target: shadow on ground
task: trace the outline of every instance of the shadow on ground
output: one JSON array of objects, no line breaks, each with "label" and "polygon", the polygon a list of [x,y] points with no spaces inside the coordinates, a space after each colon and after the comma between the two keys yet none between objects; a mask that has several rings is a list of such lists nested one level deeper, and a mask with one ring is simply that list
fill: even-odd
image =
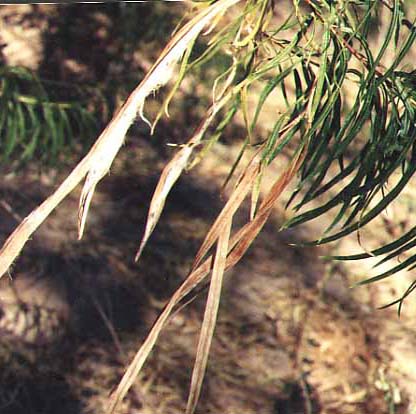
[{"label": "shadow on ground", "polygon": [[[16,398],[8,404],[7,413],[24,413],[54,413],[59,400],[60,413],[100,413],[105,405],[108,393],[118,383],[126,364],[132,357],[168,298],[187,274],[200,243],[223,203],[218,196],[219,180],[194,172],[183,177],[168,199],[165,212],[138,265],[132,262],[142,233],[148,205],[166,155],[164,148],[158,155],[158,146],[143,139],[136,139],[123,149],[110,175],[100,185],[92,205],[84,240],[76,242],[77,193],[70,196],[47,221],[28,244],[12,273],[16,281],[34,274],[61,286],[59,295],[69,308],[59,339],[39,348],[22,349],[18,357],[33,363],[20,374],[19,362],[13,372],[13,381],[5,380],[2,387],[5,396],[15,392]],[[308,375],[331,363],[311,356],[310,344],[316,344],[305,327],[307,318],[316,319],[315,331],[320,331],[319,321],[323,314],[334,313],[335,326],[341,320],[346,330],[352,328],[360,306],[344,296],[349,292],[345,281],[335,287],[338,297],[321,288],[327,265],[318,258],[319,250],[289,247],[288,243],[296,239],[296,233],[277,233],[277,217],[267,225],[242,262],[230,271],[225,283],[219,320],[200,407],[201,412],[254,412],[263,414],[303,412],[320,412],[320,394],[313,388],[321,386],[314,377],[309,383]],[[184,408],[205,299],[203,294],[186,309],[173,318],[132,393],[125,402],[125,409],[131,412],[178,412]],[[52,190],[55,184],[46,178],[23,175],[10,179],[2,194],[18,215],[24,215]],[[347,357],[366,361],[365,333],[359,325],[355,348]],[[2,211],[4,237],[14,223],[8,212]],[[360,389],[366,386],[361,367],[357,378],[346,378]],[[242,222],[249,214],[246,206],[236,222]],[[351,371],[350,362],[346,362],[345,371]],[[47,370],[39,374],[39,364]],[[337,368],[333,361],[328,372]],[[34,187],[33,181],[46,183]],[[348,333],[345,340],[347,348],[350,338]],[[18,343],[20,338],[12,338],[13,343]],[[26,203],[20,202],[23,192]],[[338,379],[334,387],[340,386]]]},{"label": "shadow on ground", "polygon": [[[132,262],[142,234],[149,202],[164,163],[175,153],[165,142],[184,142],[189,134],[188,113],[182,118],[158,126],[159,135],[145,139],[142,127],[137,127],[118,157],[110,174],[99,186],[92,205],[84,238],[77,242],[76,226],[79,189],[65,200],[28,243],[12,270],[13,284],[26,279],[39,281],[26,294],[18,288],[14,302],[5,301],[6,286],[0,287],[0,331],[2,335],[0,413],[21,414],[85,414],[102,413],[108,397],[169,297],[189,270],[195,253],[223,203],[217,193],[226,175],[215,167],[199,169],[183,177],[168,199],[165,212],[139,263]],[[396,383],[383,374],[389,363],[379,345],[377,318],[351,294],[343,266],[330,266],[319,258],[320,250],[289,247],[289,243],[308,236],[308,232],[277,233],[280,208],[241,262],[227,274],[218,323],[199,410],[204,413],[248,414],[343,413],[385,413],[393,401],[397,413],[406,408],[406,394],[398,404],[393,400]],[[121,12],[114,4],[107,7],[77,6],[34,10],[47,20],[52,30],[43,37],[45,56],[39,68],[43,74],[52,76],[56,66],[60,81],[71,82],[75,79],[103,83],[120,82],[127,88],[137,80],[123,79],[125,71],[137,71],[139,78],[145,68],[128,59],[135,54],[123,42],[120,25],[115,24],[109,11]],[[204,292],[187,308],[173,317],[137,382],[123,404],[121,412],[178,414],[184,410],[205,299]],[[3,240],[23,217],[51,193],[65,175],[65,171],[36,173],[29,167],[18,175],[6,177],[1,184],[0,232]],[[50,289],[53,306],[46,305],[46,311],[31,299],[41,297],[45,285]],[[57,313],[61,325],[49,325],[48,315]],[[95,48],[84,48],[79,40],[88,37]],[[237,219],[240,224],[248,217],[247,206]],[[225,153],[233,148],[219,145]],[[147,5],[143,10],[154,16]]]}]

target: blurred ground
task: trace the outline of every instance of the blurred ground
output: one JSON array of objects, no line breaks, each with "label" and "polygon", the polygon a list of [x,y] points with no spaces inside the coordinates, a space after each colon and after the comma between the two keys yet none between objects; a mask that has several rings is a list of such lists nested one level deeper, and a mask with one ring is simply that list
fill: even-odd
[{"label": "blurred ground", "polygon": [[[3,309],[0,318],[0,413],[21,414],[89,414],[102,413],[110,391],[115,386],[168,298],[186,274],[204,235],[223,204],[218,192],[240,148],[220,143],[196,169],[183,177],[169,198],[165,212],[138,266],[132,262],[141,236],[150,198],[163,165],[176,151],[165,142],[183,142],[190,133],[196,99],[183,93],[188,111],[160,124],[155,137],[149,137],[144,127],[136,126],[116,161],[110,175],[101,183],[92,205],[86,233],[81,243],[76,240],[76,220],[79,191],[69,196],[32,238],[12,270],[14,295],[9,280],[3,279],[0,293]],[[371,260],[352,265],[325,261],[319,256],[330,253],[351,253],[360,250],[355,238],[321,249],[293,247],[288,244],[315,237],[325,223],[318,223],[278,234],[276,230],[287,215],[283,200],[263,232],[239,265],[227,274],[216,333],[198,412],[209,414],[411,413],[416,412],[416,332],[413,297],[409,297],[400,320],[395,309],[376,309],[404,292],[412,278],[412,274],[398,275],[384,283],[352,289],[349,285],[374,273]],[[47,76],[68,82],[94,82],[135,85],[164,42],[142,27],[137,27],[141,42],[133,48],[123,36],[121,11],[114,5],[38,6],[1,6],[0,14],[4,59],[11,64],[26,64]],[[133,414],[176,414],[184,411],[205,299],[204,294],[173,318],[120,411]],[[57,171],[41,171],[29,165],[21,173],[4,176],[0,186],[0,231],[3,240],[20,220],[49,195],[70,169],[70,164]],[[392,208],[362,235],[366,248],[372,248],[411,227],[414,208],[412,185]],[[149,22],[168,10],[159,5],[140,5],[135,8],[139,21]],[[248,211],[242,211],[237,221],[247,220]],[[238,124],[233,130],[234,138],[241,139]],[[176,5],[168,11],[174,16],[181,6]],[[41,325],[47,327],[38,336],[36,329]],[[176,23],[172,16],[166,29]],[[277,166],[266,181],[279,171]],[[21,320],[23,305],[26,318]]]}]

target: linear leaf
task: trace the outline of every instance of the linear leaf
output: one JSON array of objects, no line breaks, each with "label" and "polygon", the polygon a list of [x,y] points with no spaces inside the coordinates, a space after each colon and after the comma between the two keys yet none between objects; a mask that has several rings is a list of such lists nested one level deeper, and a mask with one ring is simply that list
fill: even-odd
[{"label": "linear leaf", "polygon": [[224,274],[226,265],[226,261],[232,221],[232,216],[226,221],[222,232],[219,236],[210,285],[205,311],[203,323],[201,329],[196,358],[192,375],[191,383],[186,412],[188,414],[193,414],[197,405],[208,360],[209,352],[216,323]]}]

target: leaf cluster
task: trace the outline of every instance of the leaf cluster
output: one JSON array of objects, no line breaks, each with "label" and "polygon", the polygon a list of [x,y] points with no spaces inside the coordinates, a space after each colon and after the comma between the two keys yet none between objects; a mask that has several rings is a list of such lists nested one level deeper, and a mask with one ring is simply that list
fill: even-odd
[{"label": "leaf cluster", "polygon": [[[246,151],[251,148],[252,159],[246,164],[227,202],[208,232],[197,254],[189,275],[171,298],[131,363],[111,399],[110,414],[129,389],[172,312],[187,303],[197,287],[209,287],[208,295],[191,382],[186,413],[192,414],[195,410],[201,389],[217,315],[224,272],[237,263],[264,226],[277,200],[291,182],[298,181],[288,203],[295,215],[282,228],[294,227],[335,211],[332,221],[321,238],[309,243],[316,245],[332,242],[359,230],[378,216],[400,193],[416,171],[414,70],[406,67],[404,60],[415,40],[416,27],[405,18],[402,2],[356,1],[294,0],[291,10],[282,22],[276,19],[277,4],[270,0],[246,0],[240,13],[225,22],[197,57],[191,53],[195,42],[189,42],[187,50],[183,53],[178,77],[162,108],[166,113],[169,104],[184,77],[195,69],[205,66],[215,57],[222,54],[229,55],[229,66],[222,69],[213,82],[213,103],[195,133],[165,167],[151,202],[145,233],[136,258],[140,256],[162,212],[169,191],[185,168],[192,168],[220,138],[226,127],[238,112],[242,114],[247,134],[239,156],[230,171],[229,178],[234,174]],[[337,259],[356,259],[387,253],[386,261],[414,246],[415,232],[413,228],[409,233],[392,243],[368,254],[339,257]],[[260,189],[263,173],[276,159],[288,155],[290,160],[259,203]],[[388,8],[390,20],[381,45],[377,48],[370,44],[370,33],[380,7]],[[275,95],[280,93],[282,104],[276,109],[272,127],[263,137],[258,134],[263,107],[276,105]],[[251,196],[251,219],[237,231],[231,233],[234,215],[250,192]],[[362,283],[374,282],[405,268],[413,268],[414,256],[386,272]],[[416,287],[414,282],[398,302],[410,294]],[[226,0],[215,2],[202,2],[208,9]],[[387,55],[392,48],[396,52],[391,60]],[[162,114],[162,109],[153,124],[153,129]],[[345,97],[352,94],[347,101],[352,102],[348,108]],[[217,24],[218,13],[211,25]]]},{"label": "leaf cluster", "polygon": [[14,161],[17,167],[31,160],[35,160],[43,165],[48,164],[56,164],[60,155],[72,149],[76,138],[80,136],[91,136],[97,127],[95,118],[88,108],[81,93],[77,93],[74,87],[43,80],[26,68],[3,65],[0,70],[0,162],[4,164]]},{"label": "leaf cluster", "polygon": [[[237,18],[233,19],[212,39],[203,54],[189,64],[189,68],[205,64],[216,54],[224,50],[234,58],[227,74],[234,70],[236,75],[230,88],[230,102],[224,110],[223,119],[229,121],[238,110],[242,111],[246,123],[247,137],[242,150],[262,144],[262,163],[266,167],[282,153],[303,154],[303,159],[297,179],[297,186],[288,204],[296,214],[281,228],[291,228],[332,213],[333,217],[321,238],[306,244],[318,245],[335,241],[359,230],[373,220],[394,201],[409,182],[416,170],[416,147],[415,100],[416,71],[406,60],[415,40],[416,26],[406,18],[404,4],[400,1],[347,0],[333,1],[317,0],[293,1],[292,11],[282,23],[276,24],[279,5],[268,0],[246,1],[243,13]],[[410,250],[416,244],[413,227],[408,233],[392,243],[368,253],[335,257],[344,260],[356,260],[379,255],[387,255],[380,263],[396,257]],[[276,94],[280,94],[284,109],[277,110],[273,126],[264,138],[256,138],[257,127],[264,107],[276,105]],[[376,48],[370,41],[381,7],[390,13],[387,29],[382,33],[383,41]],[[389,270],[361,283],[368,283],[383,279],[403,269],[414,269],[416,256],[412,255]],[[251,29],[243,40],[235,41],[248,21]],[[220,136],[214,133],[203,142],[208,149]],[[226,75],[222,73],[216,81],[216,87]],[[253,111],[253,97],[260,93]]]},{"label": "leaf cluster", "polygon": [[[236,114],[241,114],[245,124],[246,136],[239,155],[230,171],[229,178],[235,175],[238,166],[245,161],[231,194],[203,241],[188,276],[172,296],[111,396],[107,413],[113,413],[132,385],[172,313],[189,302],[196,290],[209,286],[209,290],[186,412],[193,414],[199,397],[218,311],[224,273],[238,263],[269,218],[279,197],[288,190],[289,183],[297,184],[288,202],[295,214],[282,228],[291,228],[332,213],[332,220],[320,239],[309,243],[316,245],[336,241],[360,229],[372,221],[400,194],[416,171],[415,70],[404,62],[416,38],[416,26],[407,19],[401,0],[371,0],[292,0],[283,19],[282,2],[269,0],[194,1],[190,19],[172,37],[152,67],[98,138],[90,150],[52,195],[27,217],[8,238],[0,252],[0,274],[4,274],[32,234],[65,197],[85,178],[79,206],[79,239],[83,235],[92,198],[99,182],[107,175],[131,125],[139,115],[153,130],[164,113],[168,114],[169,104],[186,76],[206,65],[214,58],[227,56],[212,82],[212,103],[191,136],[164,168],[151,202],[144,235],[136,257],[138,261],[161,215],[169,192],[182,173],[195,165],[220,138]],[[407,252],[416,244],[416,227],[400,238],[371,252],[336,258],[346,260],[362,259],[371,256],[386,255],[380,263]],[[176,81],[168,93],[154,121],[150,122],[144,114],[147,97],[168,83],[176,73]],[[375,48],[369,37],[381,7],[391,13],[381,44]],[[276,159],[287,160],[279,174],[260,198],[263,174]],[[248,195],[252,195],[250,218],[238,229],[233,228],[235,215]],[[374,282],[389,276],[400,270],[416,267],[416,256],[412,256],[385,272],[362,283]],[[263,111],[266,106],[275,108],[271,129],[261,129]],[[52,127],[51,116],[45,110],[45,100],[41,100],[38,111]],[[200,35],[210,36],[204,47],[194,48]],[[405,293],[403,299],[416,288],[414,282]]]}]

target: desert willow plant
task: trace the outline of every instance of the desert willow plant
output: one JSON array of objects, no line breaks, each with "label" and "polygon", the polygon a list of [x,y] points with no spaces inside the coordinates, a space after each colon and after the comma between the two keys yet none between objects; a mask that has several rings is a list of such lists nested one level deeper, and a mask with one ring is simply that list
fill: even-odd
[{"label": "desert willow plant", "polygon": [[[27,69],[23,67],[0,64],[0,164],[9,164],[14,161],[14,168],[35,159],[44,164],[57,164],[58,156],[74,144],[76,135],[91,136],[96,130],[96,122],[94,117],[87,109],[85,103],[85,95],[71,85],[43,80]],[[60,99],[56,96],[57,92],[64,97]]]},{"label": "desert willow plant", "polygon": [[[337,240],[357,231],[370,222],[399,195],[416,171],[415,72],[404,61],[416,37],[416,28],[408,18],[401,0],[343,0],[294,0],[283,7],[281,2],[269,0],[184,1],[188,14],[187,22],[173,36],[150,71],[117,113],[91,149],[56,191],[26,218],[6,241],[0,253],[0,274],[5,273],[30,236],[56,206],[86,177],[80,201],[78,229],[80,239],[86,227],[88,210],[96,185],[107,173],[137,115],[153,129],[174,96],[184,77],[207,64],[215,56],[225,57],[227,64],[213,80],[211,105],[193,134],[165,167],[151,202],[144,236],[136,256],[138,260],[157,223],[169,192],[183,171],[195,165],[221,136],[224,129],[238,112],[242,113],[248,136],[230,173],[231,177],[245,158],[249,160],[241,168],[231,195],[213,224],[195,257],[191,272],[169,301],[110,398],[107,412],[112,413],[129,390],[172,312],[184,304],[196,288],[209,284],[209,290],[187,405],[187,414],[194,411],[198,400],[215,326],[224,272],[239,261],[266,222],[279,197],[293,180],[297,185],[290,195],[289,205],[293,207],[294,215],[282,228],[294,227],[335,210],[331,224],[323,230],[321,239],[309,242],[316,245]],[[370,252],[336,258],[348,260],[384,255],[383,262],[407,251],[416,244],[416,227],[397,240]],[[146,97],[170,81],[175,80],[153,125],[144,115]],[[282,97],[272,127],[262,138],[258,137],[258,125],[264,105],[275,105],[275,95]],[[270,165],[284,154],[289,160],[270,188],[264,188],[264,196],[260,198],[261,178]],[[390,14],[380,47],[370,46],[369,35],[381,9]],[[238,230],[232,227],[234,215],[248,196],[252,197],[249,221]],[[361,283],[368,283],[385,278],[399,270],[415,266],[416,256],[410,256],[389,270]],[[199,56],[192,48],[198,40],[203,46]],[[344,92],[348,92],[350,106],[345,105]],[[399,301],[416,288],[414,283]]]}]

